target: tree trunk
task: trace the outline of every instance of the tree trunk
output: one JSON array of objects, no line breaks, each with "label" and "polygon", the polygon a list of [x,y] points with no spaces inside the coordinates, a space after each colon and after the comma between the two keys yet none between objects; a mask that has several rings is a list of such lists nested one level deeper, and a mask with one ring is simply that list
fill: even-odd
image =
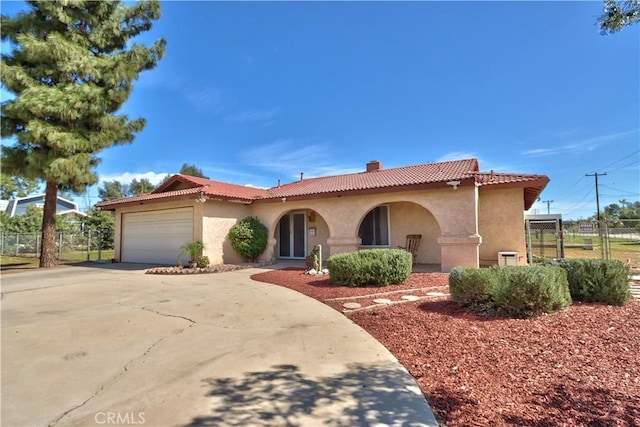
[{"label": "tree trunk", "polygon": [[56,229],[57,191],[57,182],[47,181],[46,185],[45,198],[43,213],[42,236],[40,263],[40,268],[47,268],[54,267],[56,264],[55,254],[56,250]]}]

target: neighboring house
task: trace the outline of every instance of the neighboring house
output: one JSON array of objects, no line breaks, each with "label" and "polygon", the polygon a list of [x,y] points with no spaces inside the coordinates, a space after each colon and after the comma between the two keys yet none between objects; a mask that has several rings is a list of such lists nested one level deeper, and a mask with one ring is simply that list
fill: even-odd
[{"label": "neighboring house", "polygon": [[480,172],[477,158],[386,169],[377,161],[369,162],[363,172],[350,174],[304,179],[267,189],[255,188],[182,175],[174,175],[151,193],[99,203],[98,208],[116,211],[115,259],[119,261],[164,264],[176,264],[180,255],[180,246],[188,241],[201,240],[205,243],[205,253],[213,263],[234,263],[242,260],[232,249],[227,234],[232,226],[247,216],[256,217],[269,228],[268,246],[260,259],[303,259],[316,244],[322,244],[324,259],[334,254],[368,248],[404,246],[408,234],[422,234],[416,263],[439,264],[443,272],[457,266],[497,265],[499,251],[517,252],[519,263],[526,263],[524,223],[524,211],[529,209],[549,181],[547,176],[509,173]]},{"label": "neighboring house", "polygon": [[[11,217],[25,214],[28,206],[35,206],[40,208],[44,207],[45,194],[40,194],[39,195],[35,195],[0,201],[0,210],[7,212]],[[77,203],[62,197],[57,196],[56,215],[64,215],[72,217],[81,216],[83,217],[87,215],[79,210]]]}]

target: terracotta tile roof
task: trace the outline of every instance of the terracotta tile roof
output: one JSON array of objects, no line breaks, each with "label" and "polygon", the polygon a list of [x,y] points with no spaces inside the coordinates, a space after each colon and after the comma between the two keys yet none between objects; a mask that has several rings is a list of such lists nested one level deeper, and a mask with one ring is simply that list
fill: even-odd
[{"label": "terracotta tile roof", "polygon": [[214,198],[225,198],[248,202],[258,198],[262,198],[267,196],[267,190],[254,187],[245,186],[200,178],[182,175],[182,177],[202,187],[205,195]]},{"label": "terracotta tile roof", "polygon": [[199,188],[183,188],[183,189],[161,193],[138,194],[137,196],[125,197],[118,199],[108,200],[105,202],[96,203],[96,207],[107,209],[111,208],[116,205],[133,204],[150,200],[169,199],[173,199],[200,193],[201,189]]},{"label": "terracotta tile roof", "polygon": [[476,182],[482,186],[511,183],[532,182],[543,180],[548,180],[548,177],[541,175],[523,174],[507,173],[485,172],[477,172],[473,174],[476,178]]},{"label": "terracotta tile roof", "polygon": [[476,185],[489,188],[494,186],[507,187],[521,187],[525,189],[525,202],[526,210],[530,207],[549,180],[546,176],[538,175],[480,172],[477,159],[466,159],[386,169],[380,169],[364,172],[305,179],[267,189],[261,189],[179,174],[172,177],[149,194],[99,203],[96,206],[106,209],[114,209],[118,206],[162,199],[193,198],[201,194],[208,199],[219,199],[249,204],[258,200],[266,201],[288,197],[304,198],[321,196],[330,193],[382,192],[419,186],[419,188],[443,186],[449,181],[465,181],[465,185]]},{"label": "terracotta tile roof", "polygon": [[96,204],[96,206],[105,209],[113,209],[117,205],[131,204],[162,199],[171,199],[182,198],[186,196],[190,198],[196,197],[202,193],[206,198],[213,199],[221,199],[235,201],[242,203],[248,203],[257,198],[267,197],[266,190],[257,188],[228,183],[192,176],[177,174],[170,178],[148,194],[143,194],[125,198],[110,200]]},{"label": "terracotta tile roof", "polygon": [[496,173],[492,171],[490,172],[478,172],[474,174],[476,182],[480,187],[484,187],[490,190],[494,185],[501,188],[512,187],[524,188],[524,207],[527,211],[536,200],[549,181],[548,177],[543,175],[504,173]]},{"label": "terracotta tile roof", "polygon": [[477,159],[462,160],[425,164],[387,169],[379,169],[374,171],[323,177],[306,179],[272,188],[268,190],[270,198],[276,198],[311,195],[340,192],[348,192],[364,190],[380,189],[458,180],[472,177],[472,173],[478,171],[478,164]]}]

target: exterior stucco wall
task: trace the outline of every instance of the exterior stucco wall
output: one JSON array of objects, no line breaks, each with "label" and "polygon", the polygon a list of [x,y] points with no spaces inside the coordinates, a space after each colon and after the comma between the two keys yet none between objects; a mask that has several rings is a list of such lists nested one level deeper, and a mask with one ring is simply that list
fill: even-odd
[{"label": "exterior stucco wall", "polygon": [[234,263],[244,262],[243,258],[234,251],[229,240],[228,235],[230,228],[244,218],[251,215],[249,207],[242,204],[219,201],[208,201],[203,205],[202,234],[202,240],[205,246],[204,253],[209,259],[211,264]]},{"label": "exterior stucco wall", "polygon": [[422,236],[416,258],[416,263],[427,264],[439,264],[441,256],[440,251],[440,247],[437,240],[440,236],[440,227],[432,214],[424,208],[414,203],[406,202],[389,203],[389,215],[391,232],[390,247],[395,249],[399,246],[404,247],[406,244],[406,236],[409,234],[421,234]]},{"label": "exterior stucco wall", "polygon": [[[414,232],[422,234],[425,241],[435,236],[436,224],[440,235],[435,239],[437,245],[455,245],[455,251],[450,248],[446,249],[447,257],[456,256],[455,262],[468,266],[477,265],[477,255],[479,240],[477,222],[477,192],[475,187],[460,187],[456,190],[450,188],[345,197],[337,196],[330,196],[320,199],[271,203],[257,203],[251,206],[251,212],[272,230],[276,230],[278,221],[283,214],[290,211],[311,209],[317,212],[316,217],[321,217],[328,227],[327,247],[324,252],[324,258],[338,253],[356,251],[359,247],[358,228],[365,215],[374,207],[384,204],[399,204],[390,213],[390,220],[393,228],[395,219],[404,222],[405,208],[415,205],[405,212],[412,228],[403,225],[391,230],[392,247],[404,245],[406,235]],[[435,263],[440,262],[448,267],[448,258],[444,259],[445,250],[430,243],[424,246],[419,262]],[[267,255],[273,257],[275,253],[277,233],[272,232]],[[427,230],[423,233],[417,230],[417,223],[424,221],[421,227]]]},{"label": "exterior stucco wall", "polygon": [[129,213],[145,212],[187,207],[193,207],[194,214],[193,227],[193,232],[194,240],[200,240],[202,235],[202,219],[203,205],[192,200],[185,200],[183,201],[178,201],[158,203],[147,203],[142,205],[126,206],[117,208],[115,212],[115,226],[114,249],[114,257],[117,261],[121,261],[122,237],[122,229],[123,225],[122,218],[122,214]]},{"label": "exterior stucco wall", "polygon": [[[116,209],[116,225],[115,256],[119,261],[121,248],[122,214],[185,207],[194,207],[194,238],[205,242],[205,253],[212,263],[232,263],[243,261],[232,249],[227,235],[230,228],[245,216],[255,216],[270,229],[268,247],[259,259],[269,260],[277,257],[278,223],[283,214],[295,211],[307,212],[307,253],[318,243],[323,245],[323,258],[342,252],[359,250],[358,228],[365,215],[376,206],[389,205],[390,247],[405,246],[406,234],[423,234],[417,258],[418,263],[440,263],[444,272],[458,265],[470,267],[497,263],[497,251],[518,251],[521,264],[526,260],[525,252],[523,194],[523,189],[479,190],[475,187],[460,187],[456,190],[449,188],[345,197],[333,196],[317,199],[271,203],[258,202],[250,205],[211,200],[203,204],[188,200],[125,207]],[[311,227],[316,229],[315,237],[308,235]],[[309,213],[315,213],[313,222],[309,221]]]},{"label": "exterior stucco wall", "polygon": [[526,264],[526,252],[523,191],[520,187],[515,189],[495,190],[486,190],[480,191],[479,206],[479,231],[482,236],[482,243],[480,247],[480,265],[498,265],[498,251],[514,251],[519,253],[519,264]]},{"label": "exterior stucco wall", "polygon": [[328,225],[322,216],[316,213],[311,215],[315,217],[313,223],[309,219],[307,223],[308,229],[312,228],[316,228],[316,233],[315,237],[310,235],[309,231],[307,231],[307,254],[318,244],[322,244],[322,257],[326,260],[329,256],[329,249],[327,243],[329,236],[329,229]]}]

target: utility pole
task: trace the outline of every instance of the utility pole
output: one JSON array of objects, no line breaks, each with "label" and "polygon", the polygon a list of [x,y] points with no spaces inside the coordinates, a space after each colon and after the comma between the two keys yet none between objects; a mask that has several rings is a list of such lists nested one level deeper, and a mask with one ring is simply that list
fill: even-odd
[{"label": "utility pole", "polygon": [[605,176],[608,174],[604,173],[600,174],[596,173],[592,174],[587,174],[584,176],[594,176],[595,178],[596,199],[597,207],[597,220],[599,224],[600,222],[600,216],[599,199],[598,178],[598,176]]},{"label": "utility pole", "polygon": [[550,204],[554,202],[553,200],[549,200],[545,201],[542,201],[542,203],[546,203],[547,205],[548,214],[550,214]]}]

